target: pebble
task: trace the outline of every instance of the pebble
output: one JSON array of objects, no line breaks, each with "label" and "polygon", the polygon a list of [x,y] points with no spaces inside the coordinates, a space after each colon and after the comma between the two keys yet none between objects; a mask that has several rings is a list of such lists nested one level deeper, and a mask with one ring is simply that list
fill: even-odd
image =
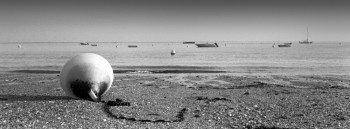
[{"label": "pebble", "polygon": [[249,92],[248,91],[243,94],[245,95],[249,95]]}]

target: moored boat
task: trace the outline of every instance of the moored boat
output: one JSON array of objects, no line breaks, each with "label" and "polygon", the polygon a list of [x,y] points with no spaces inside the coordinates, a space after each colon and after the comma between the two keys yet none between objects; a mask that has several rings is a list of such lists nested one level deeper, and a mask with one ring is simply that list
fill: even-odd
[{"label": "moored boat", "polygon": [[129,48],[137,48],[139,46],[135,45],[128,45]]},{"label": "moored boat", "polygon": [[81,42],[80,45],[89,45],[89,43],[87,42]]},{"label": "moored boat", "polygon": [[203,44],[194,44],[198,47],[218,47],[220,46],[216,43],[213,44],[207,43]]},{"label": "moored boat", "polygon": [[183,42],[183,44],[195,44],[195,42]]},{"label": "moored boat", "polygon": [[303,41],[299,41],[300,44],[312,44],[312,41],[308,41],[308,27],[307,30],[307,39]]},{"label": "moored boat", "polygon": [[293,43],[282,43],[284,44],[279,44],[278,47],[291,47],[291,44]]}]

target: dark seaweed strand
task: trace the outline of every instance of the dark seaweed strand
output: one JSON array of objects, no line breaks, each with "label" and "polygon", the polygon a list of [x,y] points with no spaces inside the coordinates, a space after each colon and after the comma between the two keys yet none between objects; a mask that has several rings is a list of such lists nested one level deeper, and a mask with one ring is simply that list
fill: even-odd
[{"label": "dark seaweed strand", "polygon": [[[156,120],[142,119],[138,119],[131,117],[126,117],[122,115],[116,115],[111,112],[110,109],[113,106],[130,106],[130,102],[124,102],[124,101],[120,99],[116,99],[115,101],[100,101],[105,104],[103,106],[103,111],[110,117],[117,119],[130,121],[135,122],[141,122],[160,123],[169,123],[180,122],[184,121],[185,117],[183,116],[187,113],[188,109],[186,108],[184,108],[179,111],[175,117],[177,118],[174,120],[166,120],[160,119]],[[246,128],[249,129],[290,129],[288,128],[284,128],[272,126],[273,127],[264,126],[260,126],[254,127],[250,125],[247,125]],[[219,99],[222,100],[226,100],[224,99]],[[216,100],[215,98],[214,100]]]},{"label": "dark seaweed strand", "polygon": [[177,118],[174,120],[166,120],[160,119],[156,120],[142,119],[138,119],[131,117],[129,118],[122,115],[117,115],[113,114],[110,110],[111,106],[130,106],[130,103],[128,102],[124,102],[120,99],[116,99],[116,101],[102,101],[102,103],[104,103],[103,107],[103,111],[110,117],[117,119],[126,120],[136,122],[143,122],[160,123],[167,123],[180,122],[184,120],[185,119],[184,116],[187,112],[188,109],[186,108],[184,108],[178,112],[178,113],[175,117]]}]

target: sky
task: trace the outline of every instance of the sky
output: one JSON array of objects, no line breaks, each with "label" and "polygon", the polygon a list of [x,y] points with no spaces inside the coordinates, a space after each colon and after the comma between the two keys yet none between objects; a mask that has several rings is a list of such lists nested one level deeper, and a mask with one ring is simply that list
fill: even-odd
[{"label": "sky", "polygon": [[233,0],[226,1],[222,0],[141,0],[108,1],[100,0],[83,0],[79,1],[67,0],[10,0],[6,1],[0,1],[0,42],[75,42],[92,41],[107,42],[111,41],[124,42],[162,42],[185,41],[300,41],[306,39],[306,28],[309,27],[309,39],[313,41],[350,41],[350,2],[333,0],[326,1],[314,0]]}]

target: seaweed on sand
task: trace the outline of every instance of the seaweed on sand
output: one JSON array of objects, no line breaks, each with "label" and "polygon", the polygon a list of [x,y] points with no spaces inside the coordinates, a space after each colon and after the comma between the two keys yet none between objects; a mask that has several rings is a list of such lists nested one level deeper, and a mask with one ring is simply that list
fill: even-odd
[{"label": "seaweed on sand", "polygon": [[160,123],[167,123],[180,122],[184,120],[185,119],[184,115],[187,113],[188,109],[186,108],[181,109],[177,114],[175,117],[177,118],[173,120],[166,120],[160,119],[156,120],[144,119],[139,119],[132,117],[126,117],[120,114],[113,114],[110,110],[111,106],[130,106],[130,102],[124,102],[124,101],[120,99],[116,99],[116,101],[102,101],[103,104],[104,102],[103,110],[108,116],[117,119],[121,119],[136,122],[143,122]]}]

